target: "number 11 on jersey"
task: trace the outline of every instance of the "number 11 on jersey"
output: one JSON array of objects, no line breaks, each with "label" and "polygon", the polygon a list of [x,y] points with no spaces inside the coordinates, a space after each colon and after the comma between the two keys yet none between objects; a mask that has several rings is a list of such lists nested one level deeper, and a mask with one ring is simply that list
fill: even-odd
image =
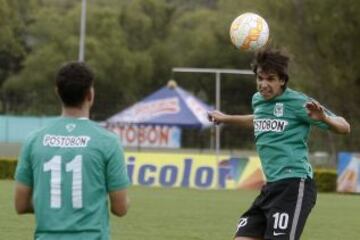
[{"label": "number 11 on jersey", "polygon": [[[62,173],[61,165],[62,161],[62,157],[59,155],[54,155],[50,160],[45,163],[44,162],[43,171],[46,172],[50,171],[50,208],[61,208],[62,202],[61,203],[62,195],[61,191]],[[74,159],[65,165],[65,172],[72,172],[72,205],[75,209],[82,208],[83,204],[82,197],[82,155],[76,155]]]}]

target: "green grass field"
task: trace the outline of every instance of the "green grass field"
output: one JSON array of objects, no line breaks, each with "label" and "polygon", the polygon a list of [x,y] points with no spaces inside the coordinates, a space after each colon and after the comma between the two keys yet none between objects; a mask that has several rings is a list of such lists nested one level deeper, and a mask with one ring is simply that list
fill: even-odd
[{"label": "green grass field", "polygon": [[[152,240],[219,240],[232,239],[236,224],[240,214],[249,207],[257,192],[249,191],[210,190],[172,189],[133,187],[130,189],[131,205],[129,213],[124,219],[111,217],[112,229],[112,239],[116,240],[120,239],[131,240],[145,239]],[[314,209],[303,234],[302,239],[313,240],[341,240],[350,239],[355,240],[360,239],[360,196],[356,195],[324,194],[319,194],[316,208]],[[35,218],[31,215],[21,216],[16,215],[13,206],[13,181],[1,180],[0,185],[0,240],[23,240],[32,239]]]}]

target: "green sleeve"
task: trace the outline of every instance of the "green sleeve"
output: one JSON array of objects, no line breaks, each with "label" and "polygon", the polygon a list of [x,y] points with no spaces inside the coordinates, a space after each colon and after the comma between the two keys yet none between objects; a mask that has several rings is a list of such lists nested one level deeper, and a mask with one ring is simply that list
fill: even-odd
[{"label": "green sleeve", "polygon": [[113,149],[109,149],[109,157],[107,163],[106,169],[107,191],[109,192],[117,190],[125,189],[126,188],[130,185],[130,181],[128,175],[124,157],[124,153],[119,140],[114,140],[110,147]]},{"label": "green sleeve", "polygon": [[31,140],[26,140],[23,145],[22,148],[20,156],[18,159],[18,162],[15,173],[15,180],[24,184],[30,187],[34,186],[33,185],[33,171],[31,161]]},{"label": "green sleeve", "polygon": [[[318,127],[322,129],[327,130],[330,128],[328,124],[327,124],[322,121],[312,120],[314,119],[310,118],[305,107],[306,102],[311,100],[311,98],[308,98],[307,101],[301,101],[299,104],[298,110],[296,112],[297,116],[305,122]],[[336,116],[336,115],[326,108],[325,109],[325,113],[329,116]]]}]

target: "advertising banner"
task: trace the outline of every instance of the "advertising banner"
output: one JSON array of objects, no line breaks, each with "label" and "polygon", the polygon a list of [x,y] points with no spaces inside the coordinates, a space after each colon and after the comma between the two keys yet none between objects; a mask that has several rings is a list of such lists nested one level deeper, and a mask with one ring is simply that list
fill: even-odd
[{"label": "advertising banner", "polygon": [[179,187],[205,189],[227,189],[260,188],[264,183],[264,176],[261,169],[260,160],[256,157],[252,157],[236,158],[229,155],[220,155],[218,161],[215,154],[201,154],[167,153],[133,152],[125,152],[129,177],[133,185],[138,185],[154,187]]},{"label": "advertising banner", "polygon": [[337,179],[337,192],[341,192],[360,193],[360,153],[347,153],[343,152],[338,154],[338,158]]},{"label": "advertising banner", "polygon": [[122,142],[123,146],[128,147],[138,147],[161,148],[180,148],[181,138],[181,128],[174,126],[158,126],[132,125],[112,123],[107,123],[106,128],[119,136]]}]

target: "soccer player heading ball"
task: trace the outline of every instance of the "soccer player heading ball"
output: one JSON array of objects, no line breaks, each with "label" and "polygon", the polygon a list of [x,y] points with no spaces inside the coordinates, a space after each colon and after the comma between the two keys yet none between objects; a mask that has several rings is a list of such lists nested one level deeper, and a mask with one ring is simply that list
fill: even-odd
[{"label": "soccer player heading ball", "polygon": [[327,129],[340,134],[349,134],[350,126],[344,118],[335,115],[318,102],[300,92],[288,88],[287,84],[289,80],[288,71],[289,57],[280,51],[269,48],[265,48],[256,53],[252,67],[256,77],[257,91],[252,98],[253,115],[230,115],[215,111],[209,113],[209,119],[217,124],[222,123],[235,124],[254,129],[256,146],[267,182],[263,187],[260,194],[255,200],[252,205],[240,218],[235,236],[235,240],[282,239],[292,240],[299,239],[305,225],[306,220],[316,202],[316,189],[313,177],[313,171],[308,158],[308,150],[307,143],[310,127],[314,125],[323,129]]},{"label": "soccer player heading ball", "polygon": [[124,155],[118,138],[94,122],[88,119],[90,110],[94,99],[93,76],[92,71],[83,63],[71,62],[61,67],[56,77],[56,89],[62,103],[62,116],[50,125],[31,134],[24,143],[16,171],[15,206],[17,212],[21,214],[34,212],[36,217],[36,227],[34,239],[40,240],[65,239],[73,240],[78,239],[97,239],[102,240],[109,239],[108,195],[110,200],[111,212],[120,217],[126,214],[128,206],[127,188],[130,184],[124,160]]}]

